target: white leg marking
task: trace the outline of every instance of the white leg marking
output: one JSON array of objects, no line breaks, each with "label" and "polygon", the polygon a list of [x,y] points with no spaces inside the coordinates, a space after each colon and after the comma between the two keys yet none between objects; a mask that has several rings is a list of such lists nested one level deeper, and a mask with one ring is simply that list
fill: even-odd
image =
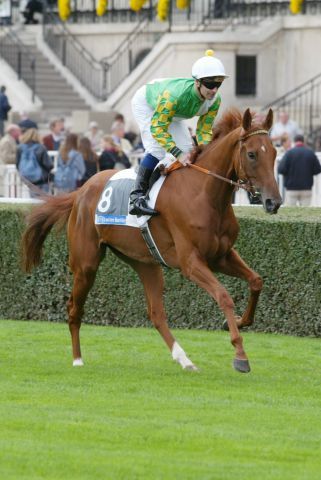
[{"label": "white leg marking", "polygon": [[197,371],[198,369],[197,368],[191,361],[187,356],[184,351],[177,342],[174,342],[172,350],[172,356],[173,360],[178,362],[182,367],[184,369]]},{"label": "white leg marking", "polygon": [[76,366],[84,366],[84,364],[82,358],[78,358],[73,360],[73,364],[74,368]]}]

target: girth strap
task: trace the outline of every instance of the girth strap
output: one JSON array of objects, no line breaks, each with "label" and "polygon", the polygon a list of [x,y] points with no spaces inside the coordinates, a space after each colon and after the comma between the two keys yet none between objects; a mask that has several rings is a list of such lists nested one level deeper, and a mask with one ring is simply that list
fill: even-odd
[{"label": "girth strap", "polygon": [[157,246],[151,234],[149,227],[148,222],[147,223],[140,227],[141,232],[143,237],[150,252],[154,259],[162,265],[169,268],[169,265],[167,265],[159,251]]}]

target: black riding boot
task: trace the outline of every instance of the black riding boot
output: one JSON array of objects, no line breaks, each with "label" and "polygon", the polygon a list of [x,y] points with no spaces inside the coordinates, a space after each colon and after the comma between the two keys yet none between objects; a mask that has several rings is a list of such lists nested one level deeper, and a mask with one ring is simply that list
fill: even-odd
[{"label": "black riding boot", "polygon": [[149,187],[149,180],[151,176],[153,170],[147,168],[142,165],[140,165],[136,180],[134,189],[130,194],[129,214],[140,216],[147,215],[158,215],[158,212],[148,207],[145,197],[147,191]]}]

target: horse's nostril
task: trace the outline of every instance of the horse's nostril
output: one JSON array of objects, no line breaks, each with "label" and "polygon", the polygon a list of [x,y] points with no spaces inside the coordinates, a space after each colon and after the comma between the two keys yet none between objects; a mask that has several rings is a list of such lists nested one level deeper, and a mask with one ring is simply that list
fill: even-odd
[{"label": "horse's nostril", "polygon": [[271,208],[273,208],[273,201],[271,199],[267,199],[265,203],[266,209],[270,211]]},{"label": "horse's nostril", "polygon": [[276,213],[279,207],[280,207],[280,203],[275,201],[271,199],[266,199],[265,204],[266,211],[269,213]]}]

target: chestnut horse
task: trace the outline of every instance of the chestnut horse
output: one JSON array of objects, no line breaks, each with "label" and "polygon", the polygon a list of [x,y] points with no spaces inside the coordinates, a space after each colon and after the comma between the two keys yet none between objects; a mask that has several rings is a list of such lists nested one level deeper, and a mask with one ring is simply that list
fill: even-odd
[{"label": "chestnut horse", "polygon": [[[168,266],[180,269],[183,275],[206,291],[218,304],[225,316],[232,344],[235,350],[234,369],[247,373],[250,369],[239,328],[253,324],[256,305],[262,288],[262,279],[257,273],[250,269],[233,247],[240,229],[232,208],[233,181],[242,180],[260,191],[265,210],[269,213],[276,213],[281,203],[281,198],[274,175],[274,164],[276,153],[268,134],[273,122],[273,111],[269,111],[263,123],[257,124],[248,108],[243,115],[237,110],[231,110],[225,113],[213,131],[213,139],[195,158],[194,168],[188,166],[174,171],[168,175],[158,196],[156,208],[160,215],[150,219],[150,230],[161,254]],[[72,345],[74,366],[83,365],[81,354],[79,332],[86,298],[94,282],[96,273],[107,246],[136,271],[144,287],[149,317],[165,341],[174,359],[184,368],[192,370],[197,369],[175,339],[168,326],[162,298],[164,286],[162,268],[151,255],[138,228],[112,225],[94,225],[95,210],[106,181],[113,175],[114,171],[103,171],[88,180],[78,191],[55,197],[44,197],[44,202],[32,210],[22,239],[23,253],[23,268],[28,272],[40,262],[45,239],[54,225],[63,226],[66,222],[69,247],[69,265],[74,277],[72,292],[67,304]],[[233,299],[212,272],[219,272],[243,279],[248,282],[250,293],[247,307],[241,318],[235,315]]]}]

